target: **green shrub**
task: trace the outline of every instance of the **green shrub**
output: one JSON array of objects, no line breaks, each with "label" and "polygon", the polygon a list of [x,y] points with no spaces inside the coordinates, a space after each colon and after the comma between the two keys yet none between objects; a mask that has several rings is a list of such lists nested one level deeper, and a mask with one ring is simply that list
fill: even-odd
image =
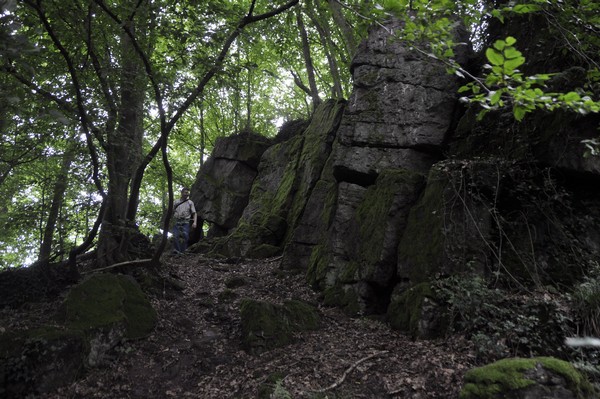
[{"label": "green shrub", "polygon": [[474,343],[478,359],[483,362],[489,362],[503,357],[514,356],[558,356],[566,354],[568,350],[564,344],[564,338],[569,335],[570,321],[565,313],[558,310],[558,306],[546,298],[538,298],[534,296],[524,296],[494,288],[490,288],[482,277],[457,275],[439,281],[433,285],[439,300],[445,302],[449,313],[450,324],[449,333],[458,332],[464,335]]},{"label": "green shrub", "polygon": [[576,320],[579,324],[581,328],[581,333],[585,335],[596,336],[600,336],[600,269],[597,265],[593,270],[590,276],[586,277],[582,283],[574,289],[571,295],[571,306]]}]

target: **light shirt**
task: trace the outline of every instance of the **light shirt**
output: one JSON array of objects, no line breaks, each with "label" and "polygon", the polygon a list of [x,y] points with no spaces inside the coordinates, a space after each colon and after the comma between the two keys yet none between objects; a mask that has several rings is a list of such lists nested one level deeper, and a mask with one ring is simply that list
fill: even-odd
[{"label": "light shirt", "polygon": [[179,199],[174,202],[174,218],[180,220],[190,220],[196,211],[194,204],[190,199],[184,200]]}]

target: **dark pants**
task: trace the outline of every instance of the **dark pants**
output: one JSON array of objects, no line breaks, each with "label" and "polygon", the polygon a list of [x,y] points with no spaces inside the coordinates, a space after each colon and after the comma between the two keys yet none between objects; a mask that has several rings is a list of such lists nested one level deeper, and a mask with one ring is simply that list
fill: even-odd
[{"label": "dark pants", "polygon": [[187,248],[187,245],[189,237],[189,229],[190,227],[188,219],[184,221],[176,221],[173,227],[173,244],[175,252],[185,252]]}]

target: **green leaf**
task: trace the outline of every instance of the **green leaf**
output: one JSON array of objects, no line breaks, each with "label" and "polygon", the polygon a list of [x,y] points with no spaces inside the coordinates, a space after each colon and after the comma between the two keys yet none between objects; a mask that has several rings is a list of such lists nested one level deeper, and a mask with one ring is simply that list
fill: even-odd
[{"label": "green leaf", "polygon": [[495,9],[491,11],[491,13],[492,17],[497,18],[502,23],[504,23],[504,16],[501,10],[497,9]]},{"label": "green leaf", "polygon": [[486,51],[486,56],[489,62],[494,65],[502,65],[504,62],[504,58],[502,54],[495,49],[493,48],[488,48]]},{"label": "green leaf", "polygon": [[506,70],[510,71],[511,72],[513,71],[520,66],[525,62],[525,58],[521,56],[521,57],[516,58],[512,59],[507,59],[504,64]]},{"label": "green leaf", "polygon": [[505,40],[506,45],[511,46],[512,46],[516,43],[516,39],[514,37],[510,36],[508,36]]},{"label": "green leaf", "polygon": [[534,12],[542,10],[540,6],[535,4],[518,4],[520,5],[516,5],[512,8],[512,12],[514,12],[518,14],[522,14]]},{"label": "green leaf", "polygon": [[490,95],[489,100],[491,105],[497,105],[500,100],[502,93],[502,91],[498,90],[500,91],[491,92]]},{"label": "green leaf", "polygon": [[503,52],[504,57],[508,59],[512,59],[522,57],[522,53],[515,48],[511,46],[508,47],[507,46]]},{"label": "green leaf", "polygon": [[494,42],[493,47],[494,48],[498,50],[499,51],[503,51],[506,46],[506,42],[502,40],[498,40]]},{"label": "green leaf", "polygon": [[521,121],[524,117],[527,112],[526,108],[522,107],[518,105],[515,105],[513,108],[513,114],[515,118],[517,121]]},{"label": "green leaf", "polygon": [[569,92],[563,96],[562,100],[568,102],[573,102],[580,101],[581,99],[580,95],[578,93],[574,92]]}]

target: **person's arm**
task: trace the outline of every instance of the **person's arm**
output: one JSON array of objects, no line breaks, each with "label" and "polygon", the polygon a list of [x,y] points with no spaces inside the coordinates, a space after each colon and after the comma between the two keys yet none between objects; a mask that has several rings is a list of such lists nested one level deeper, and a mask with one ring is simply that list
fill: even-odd
[{"label": "person's arm", "polygon": [[190,204],[191,204],[190,210],[192,213],[193,220],[192,227],[192,228],[196,228],[197,226],[197,214],[193,201],[190,200]]}]

